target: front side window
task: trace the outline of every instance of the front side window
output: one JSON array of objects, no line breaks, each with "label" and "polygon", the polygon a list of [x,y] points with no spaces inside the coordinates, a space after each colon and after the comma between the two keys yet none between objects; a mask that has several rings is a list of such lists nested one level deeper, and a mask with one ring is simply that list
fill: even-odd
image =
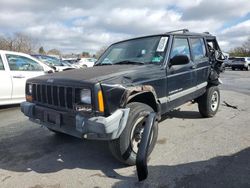
[{"label": "front side window", "polygon": [[6,54],[7,59],[9,64],[10,70],[15,71],[43,71],[43,67],[40,64],[33,60],[23,56],[17,55],[8,54],[7,56]]},{"label": "front side window", "polygon": [[190,39],[192,52],[193,53],[193,57],[195,61],[202,59],[205,57],[206,57],[206,50],[204,42],[205,41],[201,38],[192,38]]},{"label": "front side window", "polygon": [[190,59],[190,49],[188,44],[188,40],[184,38],[175,38],[174,41],[170,57],[172,58],[177,55],[185,55],[189,57]]},{"label": "front side window", "polygon": [[0,54],[0,70],[4,70],[4,67],[3,62]]},{"label": "front side window", "polygon": [[101,57],[97,62],[96,65],[113,64],[119,64],[124,63],[122,64],[133,63],[138,63],[145,64],[149,63],[156,64],[160,64],[162,63],[164,59],[166,46],[168,41],[168,37],[166,36],[155,36],[151,37],[147,37],[136,39],[126,41],[114,44],[108,48],[108,49]]}]

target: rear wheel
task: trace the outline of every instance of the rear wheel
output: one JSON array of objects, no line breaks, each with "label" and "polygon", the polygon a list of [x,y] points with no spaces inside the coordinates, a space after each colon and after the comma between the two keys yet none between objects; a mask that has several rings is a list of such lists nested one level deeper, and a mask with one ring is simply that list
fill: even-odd
[{"label": "rear wheel", "polygon": [[234,66],[233,68],[232,66],[232,70],[235,70]]},{"label": "rear wheel", "polygon": [[[147,115],[151,112],[153,112],[153,109],[149,106],[145,104],[136,102],[132,102],[127,105],[128,108],[130,108],[129,117],[127,123],[127,124],[119,138],[115,140],[113,140],[109,142],[109,146],[110,150],[114,157],[123,163],[127,164],[128,165],[135,165],[136,161],[136,157],[144,128],[147,119]],[[152,151],[156,143],[158,134],[158,123],[156,120],[153,130],[150,143],[148,154],[149,156]]]},{"label": "rear wheel", "polygon": [[250,70],[250,66],[249,64],[246,68],[246,71],[249,71]]},{"label": "rear wheel", "polygon": [[220,92],[218,86],[212,86],[208,88],[207,89],[206,93],[201,96],[198,100],[198,105],[199,111],[203,118],[204,117],[213,117],[217,112],[219,107],[220,101]]}]

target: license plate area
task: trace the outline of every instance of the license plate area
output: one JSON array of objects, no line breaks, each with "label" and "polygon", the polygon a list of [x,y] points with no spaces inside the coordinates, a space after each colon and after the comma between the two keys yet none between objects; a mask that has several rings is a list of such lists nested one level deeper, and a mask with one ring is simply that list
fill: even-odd
[{"label": "license plate area", "polygon": [[61,126],[61,114],[53,111],[44,111],[44,119],[45,123],[53,124],[54,125]]}]

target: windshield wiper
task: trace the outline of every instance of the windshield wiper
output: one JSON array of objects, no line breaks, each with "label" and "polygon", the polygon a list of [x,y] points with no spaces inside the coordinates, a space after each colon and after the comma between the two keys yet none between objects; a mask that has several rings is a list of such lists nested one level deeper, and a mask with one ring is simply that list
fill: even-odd
[{"label": "windshield wiper", "polygon": [[124,61],[120,61],[112,64],[138,64],[142,65],[146,63],[139,61],[125,60]]}]

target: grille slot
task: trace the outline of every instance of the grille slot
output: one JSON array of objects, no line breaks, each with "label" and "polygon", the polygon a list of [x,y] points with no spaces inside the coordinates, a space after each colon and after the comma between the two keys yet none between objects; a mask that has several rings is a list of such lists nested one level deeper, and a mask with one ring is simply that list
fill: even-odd
[{"label": "grille slot", "polygon": [[80,93],[81,89],[80,88],[68,87],[58,86],[39,84],[34,84],[32,85],[33,93],[32,92],[33,99],[34,101],[42,104],[46,104],[51,106],[63,108],[68,109],[73,109],[74,103],[80,102]]}]

